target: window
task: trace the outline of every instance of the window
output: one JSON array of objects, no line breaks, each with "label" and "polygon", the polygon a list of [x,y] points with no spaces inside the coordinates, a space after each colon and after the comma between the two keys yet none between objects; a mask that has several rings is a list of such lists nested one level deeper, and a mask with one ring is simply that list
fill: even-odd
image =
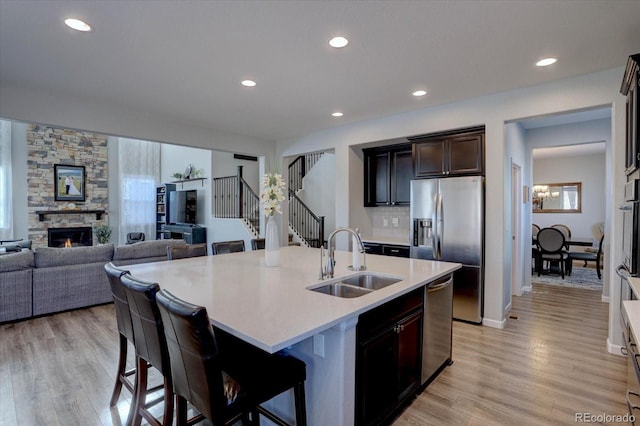
[{"label": "window", "polygon": [[148,236],[155,236],[155,185],[159,181],[160,159],[160,143],[123,138],[118,138],[120,203],[120,222],[118,238],[119,242],[126,242],[126,235],[130,232],[143,232]]}]

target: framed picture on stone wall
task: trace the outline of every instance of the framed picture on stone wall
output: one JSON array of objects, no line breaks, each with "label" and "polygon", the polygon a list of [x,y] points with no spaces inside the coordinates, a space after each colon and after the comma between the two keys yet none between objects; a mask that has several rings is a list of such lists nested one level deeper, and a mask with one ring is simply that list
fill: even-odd
[{"label": "framed picture on stone wall", "polygon": [[57,201],[85,201],[85,166],[79,166],[55,164],[54,169],[55,199]]}]

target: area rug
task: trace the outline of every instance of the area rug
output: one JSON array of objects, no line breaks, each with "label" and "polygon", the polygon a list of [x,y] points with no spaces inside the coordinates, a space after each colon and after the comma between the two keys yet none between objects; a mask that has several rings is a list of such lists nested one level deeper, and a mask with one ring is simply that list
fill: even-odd
[{"label": "area rug", "polygon": [[578,267],[574,265],[571,276],[565,275],[564,281],[560,275],[544,275],[538,276],[537,273],[532,274],[532,283],[538,283],[579,288],[602,291],[603,287],[603,280],[598,278],[595,269],[589,268]]}]

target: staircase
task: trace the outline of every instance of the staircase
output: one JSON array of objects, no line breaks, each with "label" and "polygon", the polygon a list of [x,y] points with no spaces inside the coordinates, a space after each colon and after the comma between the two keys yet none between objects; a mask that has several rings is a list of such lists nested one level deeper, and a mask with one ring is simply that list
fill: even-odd
[{"label": "staircase", "polygon": [[[302,245],[318,248],[325,243],[324,216],[318,216],[296,195],[303,188],[303,178],[322,157],[324,153],[313,153],[297,157],[289,166],[289,215],[290,245]],[[238,172],[236,176],[213,178],[214,190],[214,216],[220,218],[236,218],[241,219],[251,234],[256,238],[260,236],[260,218],[261,212],[259,196],[254,192],[242,177],[242,166],[238,166]]]},{"label": "staircase", "polygon": [[238,166],[238,172],[236,176],[231,176],[216,178],[213,179],[214,187],[214,216],[220,218],[241,218],[243,222],[255,238],[259,237],[260,229],[260,215],[261,213],[259,197],[242,177],[242,166]]},{"label": "staircase", "polygon": [[324,244],[324,216],[318,216],[297,196],[297,192],[303,188],[303,178],[322,157],[323,153],[313,153],[299,156],[289,165],[289,228],[293,233],[304,245],[318,248]]}]

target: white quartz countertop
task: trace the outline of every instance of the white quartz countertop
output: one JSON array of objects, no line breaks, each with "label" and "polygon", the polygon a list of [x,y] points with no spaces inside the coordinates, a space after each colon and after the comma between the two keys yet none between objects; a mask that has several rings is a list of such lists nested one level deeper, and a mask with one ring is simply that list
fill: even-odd
[{"label": "white quartz countertop", "polygon": [[[132,265],[125,266],[133,276],[145,280],[159,283],[160,287],[187,301],[206,307],[214,325],[270,353],[276,352],[322,331],[354,318],[360,314],[460,268],[461,264],[375,255],[366,255],[367,271],[403,278],[399,282],[356,298],[341,298],[307,290],[329,280],[319,280],[320,253],[318,249],[290,246],[281,248],[280,255],[280,267],[265,267],[263,250]],[[336,251],[335,279],[355,274],[345,268],[351,263],[351,252]]]},{"label": "white quartz countertop", "polygon": [[640,277],[628,277],[626,278],[635,296],[639,301],[640,299]]}]

